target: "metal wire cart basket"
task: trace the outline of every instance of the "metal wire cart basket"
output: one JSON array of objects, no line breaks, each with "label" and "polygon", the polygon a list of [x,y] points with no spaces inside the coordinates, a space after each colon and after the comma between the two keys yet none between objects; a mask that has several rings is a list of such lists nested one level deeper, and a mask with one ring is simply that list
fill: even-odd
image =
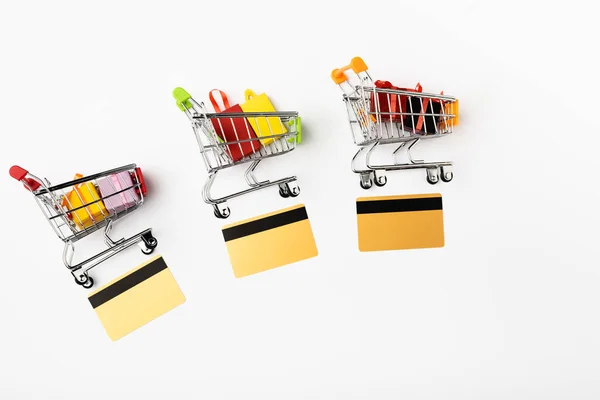
[{"label": "metal wire cart basket", "polygon": [[[424,93],[419,83],[415,89],[398,88],[386,81],[374,81],[367,71],[368,67],[360,57],[354,57],[349,65],[333,70],[331,76],[334,82],[340,86],[346,106],[354,142],[359,148],[352,160],[351,167],[354,172],[360,175],[360,186],[365,189],[371,188],[373,183],[380,187],[387,183],[386,171],[417,169],[426,169],[426,180],[431,184],[437,184],[440,179],[446,183],[453,179],[452,161],[427,162],[413,159],[411,151],[420,140],[438,138],[447,136],[453,132],[454,126],[458,124],[458,99],[441,94]],[[370,160],[376,146],[394,143],[398,145],[392,153],[393,163],[385,164],[376,164]],[[344,72],[350,69],[355,73],[359,80],[359,85],[352,85]],[[406,150],[408,162],[398,162],[398,155],[402,149]],[[360,159],[364,159],[364,166],[358,166]]]},{"label": "metal wire cart basket", "polygon": [[[138,244],[144,254],[151,254],[159,243],[152,234],[151,229],[147,229],[126,239],[113,240],[109,235],[114,222],[136,210],[143,204],[146,193],[146,188],[141,169],[132,164],[88,176],[76,175],[75,180],[52,186],[46,178],[41,179],[18,166],[11,167],[9,173],[15,179],[21,182],[32,195],[55,232],[64,243],[63,262],[75,279],[76,283],[88,289],[94,285],[93,277],[89,276],[89,270],[111,257],[131,246]],[[74,243],[103,228],[106,249],[79,263],[73,263],[75,248]]]},{"label": "metal wire cart basket", "polygon": [[[172,92],[177,105],[189,118],[208,173],[208,177],[202,191],[203,200],[208,204],[213,206],[215,217],[224,219],[230,216],[230,209],[227,200],[272,186],[278,186],[281,197],[297,197],[301,192],[295,175],[275,180],[258,180],[254,174],[257,167],[263,159],[283,155],[294,150],[301,137],[301,122],[297,112],[242,112],[241,108],[230,107],[225,97],[227,111],[212,113],[207,110],[204,103],[195,101],[188,92],[181,88],[177,88]],[[250,163],[244,175],[248,188],[216,198],[211,195],[211,188],[219,171],[245,163]],[[215,104],[211,93],[211,101]]]}]

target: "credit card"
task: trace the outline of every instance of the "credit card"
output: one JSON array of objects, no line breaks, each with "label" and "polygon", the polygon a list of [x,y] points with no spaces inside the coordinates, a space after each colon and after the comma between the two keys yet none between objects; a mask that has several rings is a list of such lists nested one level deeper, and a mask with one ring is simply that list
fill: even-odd
[{"label": "credit card", "polygon": [[317,256],[318,252],[306,209],[303,204],[291,207],[228,225],[223,227],[222,231],[230,259],[234,274],[238,278],[254,274],[313,257]]},{"label": "credit card", "polygon": [[442,195],[438,194],[425,194],[358,198],[356,202],[357,212],[358,241],[360,252],[444,247],[444,233]]},{"label": "credit card", "polygon": [[124,274],[90,294],[88,299],[110,338],[115,341],[180,305],[185,302],[185,298],[162,256],[157,256]]}]

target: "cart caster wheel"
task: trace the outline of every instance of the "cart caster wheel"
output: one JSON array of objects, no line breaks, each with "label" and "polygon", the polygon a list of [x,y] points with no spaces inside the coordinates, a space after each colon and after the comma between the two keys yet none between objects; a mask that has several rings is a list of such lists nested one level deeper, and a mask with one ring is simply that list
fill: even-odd
[{"label": "cart caster wheel", "polygon": [[431,178],[429,177],[431,176],[427,176],[427,178],[426,178],[428,183],[432,185],[434,185],[438,183],[437,177]]},{"label": "cart caster wheel", "polygon": [[279,193],[281,197],[286,198],[290,197],[290,193],[288,191],[286,187],[285,189],[281,187],[279,189]]},{"label": "cart caster wheel", "polygon": [[360,184],[360,185],[363,189],[367,190],[371,188],[373,184],[373,181],[374,180],[370,179],[366,182],[361,179]]},{"label": "cart caster wheel", "polygon": [[387,176],[383,175],[385,176],[380,176],[375,178],[374,182],[376,186],[381,187],[385,186],[387,183]]},{"label": "cart caster wheel", "polygon": [[288,190],[289,196],[294,197],[298,197],[300,194],[300,190],[299,186],[295,185],[294,186],[290,188],[288,185]]},{"label": "cart caster wheel", "polygon": [[361,173],[360,176],[360,185],[363,189],[367,190],[371,188],[373,184],[373,180],[374,174],[373,172],[369,173]]},{"label": "cart caster wheel", "polygon": [[143,254],[147,255],[152,254],[155,249],[158,245],[158,240],[149,233],[143,236],[142,236],[141,240],[138,244],[140,247]]},{"label": "cart caster wheel", "polygon": [[214,214],[217,218],[224,219],[228,218],[230,215],[230,211],[229,207],[226,207],[221,210],[222,209],[219,209],[218,205],[215,205],[214,208]]},{"label": "cart caster wheel", "polygon": [[437,184],[439,181],[439,176],[437,172],[437,169],[432,169],[434,170],[427,170],[427,177],[426,175],[427,182],[433,185]]},{"label": "cart caster wheel", "polygon": [[149,247],[141,249],[142,253],[146,255],[149,255],[153,253],[155,249],[154,247]]},{"label": "cart caster wheel", "polygon": [[75,282],[82,287],[87,289],[91,288],[94,284],[93,278],[92,278],[88,276],[86,280],[87,281],[82,282],[78,280],[75,277]]},{"label": "cart caster wheel", "polygon": [[158,245],[158,240],[154,237],[149,237],[145,243],[146,247],[151,249],[155,249]]},{"label": "cart caster wheel", "polygon": [[452,181],[453,177],[453,172],[451,171],[446,171],[442,166],[441,171],[441,175],[440,177],[442,181],[447,183],[448,182]]}]

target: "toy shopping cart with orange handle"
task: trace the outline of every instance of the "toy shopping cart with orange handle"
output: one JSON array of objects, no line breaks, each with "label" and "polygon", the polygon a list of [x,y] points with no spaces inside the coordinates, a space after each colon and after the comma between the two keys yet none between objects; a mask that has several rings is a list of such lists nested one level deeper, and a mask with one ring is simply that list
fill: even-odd
[{"label": "toy shopping cart with orange handle", "polygon": [[[128,238],[113,240],[109,235],[115,221],[119,220],[136,210],[143,204],[146,193],[146,187],[141,169],[134,164],[124,166],[89,176],[76,175],[74,180],[53,186],[46,178],[41,179],[18,166],[11,167],[9,172],[12,177],[21,183],[32,195],[55,232],[64,243],[63,262],[75,279],[76,283],[88,289],[95,283],[88,272],[94,267],[129,247],[138,244],[144,254],[151,254],[159,244],[149,228]],[[81,262],[74,263],[75,243],[94,232],[104,229],[104,240],[107,248]]]},{"label": "toy shopping cart with orange handle", "polygon": [[[224,219],[230,217],[230,209],[227,202],[236,197],[269,187],[278,186],[280,195],[285,198],[298,196],[300,192],[296,176],[290,176],[274,180],[258,180],[253,173],[263,159],[284,155],[294,150],[301,137],[301,121],[297,112],[278,112],[274,111],[256,112],[244,112],[240,106],[230,107],[224,95],[226,112],[209,113],[204,103],[195,101],[188,92],[181,88],[174,88],[173,95],[179,109],[184,112],[189,119],[198,143],[208,174],[202,193],[205,203],[213,206],[215,217]],[[211,194],[211,188],[220,170],[250,162],[244,176],[249,187],[215,199]],[[210,92],[211,101],[217,110],[218,107]],[[254,95],[252,91],[247,91],[249,95]]]},{"label": "toy shopping cart with orange handle", "polygon": [[[437,184],[440,179],[446,183],[453,179],[452,161],[427,162],[413,159],[411,151],[420,140],[444,137],[452,133],[454,128],[458,123],[458,100],[450,96],[423,92],[420,83],[414,88],[399,88],[387,81],[374,81],[369,74],[367,64],[359,57],[354,57],[349,65],[333,70],[331,76],[334,82],[340,86],[347,109],[351,129],[354,142],[359,148],[352,160],[351,167],[354,172],[360,175],[360,184],[363,189],[370,189],[374,182],[378,187],[387,184],[386,171],[418,169],[426,169],[426,180],[431,184]],[[392,153],[393,162],[385,164],[372,162],[372,155],[377,146],[396,143],[397,147]],[[352,70],[358,79],[358,84],[351,84],[346,72]],[[406,150],[408,162],[398,162],[398,155],[402,149]]]}]

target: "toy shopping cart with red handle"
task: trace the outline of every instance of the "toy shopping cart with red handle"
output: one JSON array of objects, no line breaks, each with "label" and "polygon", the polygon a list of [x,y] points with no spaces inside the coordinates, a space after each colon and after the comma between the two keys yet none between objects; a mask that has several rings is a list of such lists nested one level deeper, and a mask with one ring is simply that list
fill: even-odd
[{"label": "toy shopping cart with red handle", "polygon": [[[195,101],[188,92],[181,88],[174,88],[173,95],[179,109],[184,112],[189,119],[198,143],[208,174],[202,193],[205,203],[213,206],[215,217],[224,219],[230,217],[230,209],[226,201],[255,191],[278,185],[280,195],[285,198],[298,196],[300,192],[296,176],[290,176],[274,180],[258,180],[254,174],[259,163],[264,159],[283,155],[294,150],[301,139],[301,121],[297,112],[242,112],[241,108],[231,107],[227,112],[208,113],[204,103]],[[219,171],[245,163],[250,163],[244,176],[249,188],[233,192],[225,196],[215,198],[211,194],[211,188]],[[211,101],[214,103],[211,93]]]},{"label": "toy shopping cart with red handle", "polygon": [[[41,179],[19,166],[12,166],[9,172],[12,177],[21,183],[32,195],[56,234],[64,242],[63,261],[72,274],[77,284],[89,289],[95,283],[89,274],[90,270],[107,259],[132,246],[138,244],[144,254],[151,254],[158,244],[150,228],[128,238],[113,240],[109,234],[115,222],[136,210],[143,204],[146,193],[146,187],[141,169],[134,164],[124,166],[89,176],[76,175],[74,180],[53,186],[46,178]],[[76,242],[98,230],[103,230],[106,249],[80,262],[73,262]]]},{"label": "toy shopping cart with red handle", "polygon": [[[453,179],[452,161],[427,162],[413,159],[411,151],[420,140],[444,137],[452,133],[454,128],[458,123],[458,99],[443,94],[425,93],[419,83],[414,89],[397,87],[387,81],[374,81],[369,74],[367,64],[359,57],[354,57],[349,65],[333,70],[331,76],[334,82],[340,86],[346,106],[354,142],[359,148],[352,160],[351,167],[354,172],[360,175],[360,185],[365,189],[371,188],[373,183],[380,187],[387,183],[386,171],[417,169],[425,169],[427,181],[431,184],[437,184],[440,179],[447,183]],[[393,144],[398,145],[392,153],[393,163],[379,164],[371,161],[373,152],[379,145]],[[346,73],[350,68],[356,75],[359,84],[351,84]],[[406,150],[408,162],[398,162],[398,155],[402,149]]]}]

